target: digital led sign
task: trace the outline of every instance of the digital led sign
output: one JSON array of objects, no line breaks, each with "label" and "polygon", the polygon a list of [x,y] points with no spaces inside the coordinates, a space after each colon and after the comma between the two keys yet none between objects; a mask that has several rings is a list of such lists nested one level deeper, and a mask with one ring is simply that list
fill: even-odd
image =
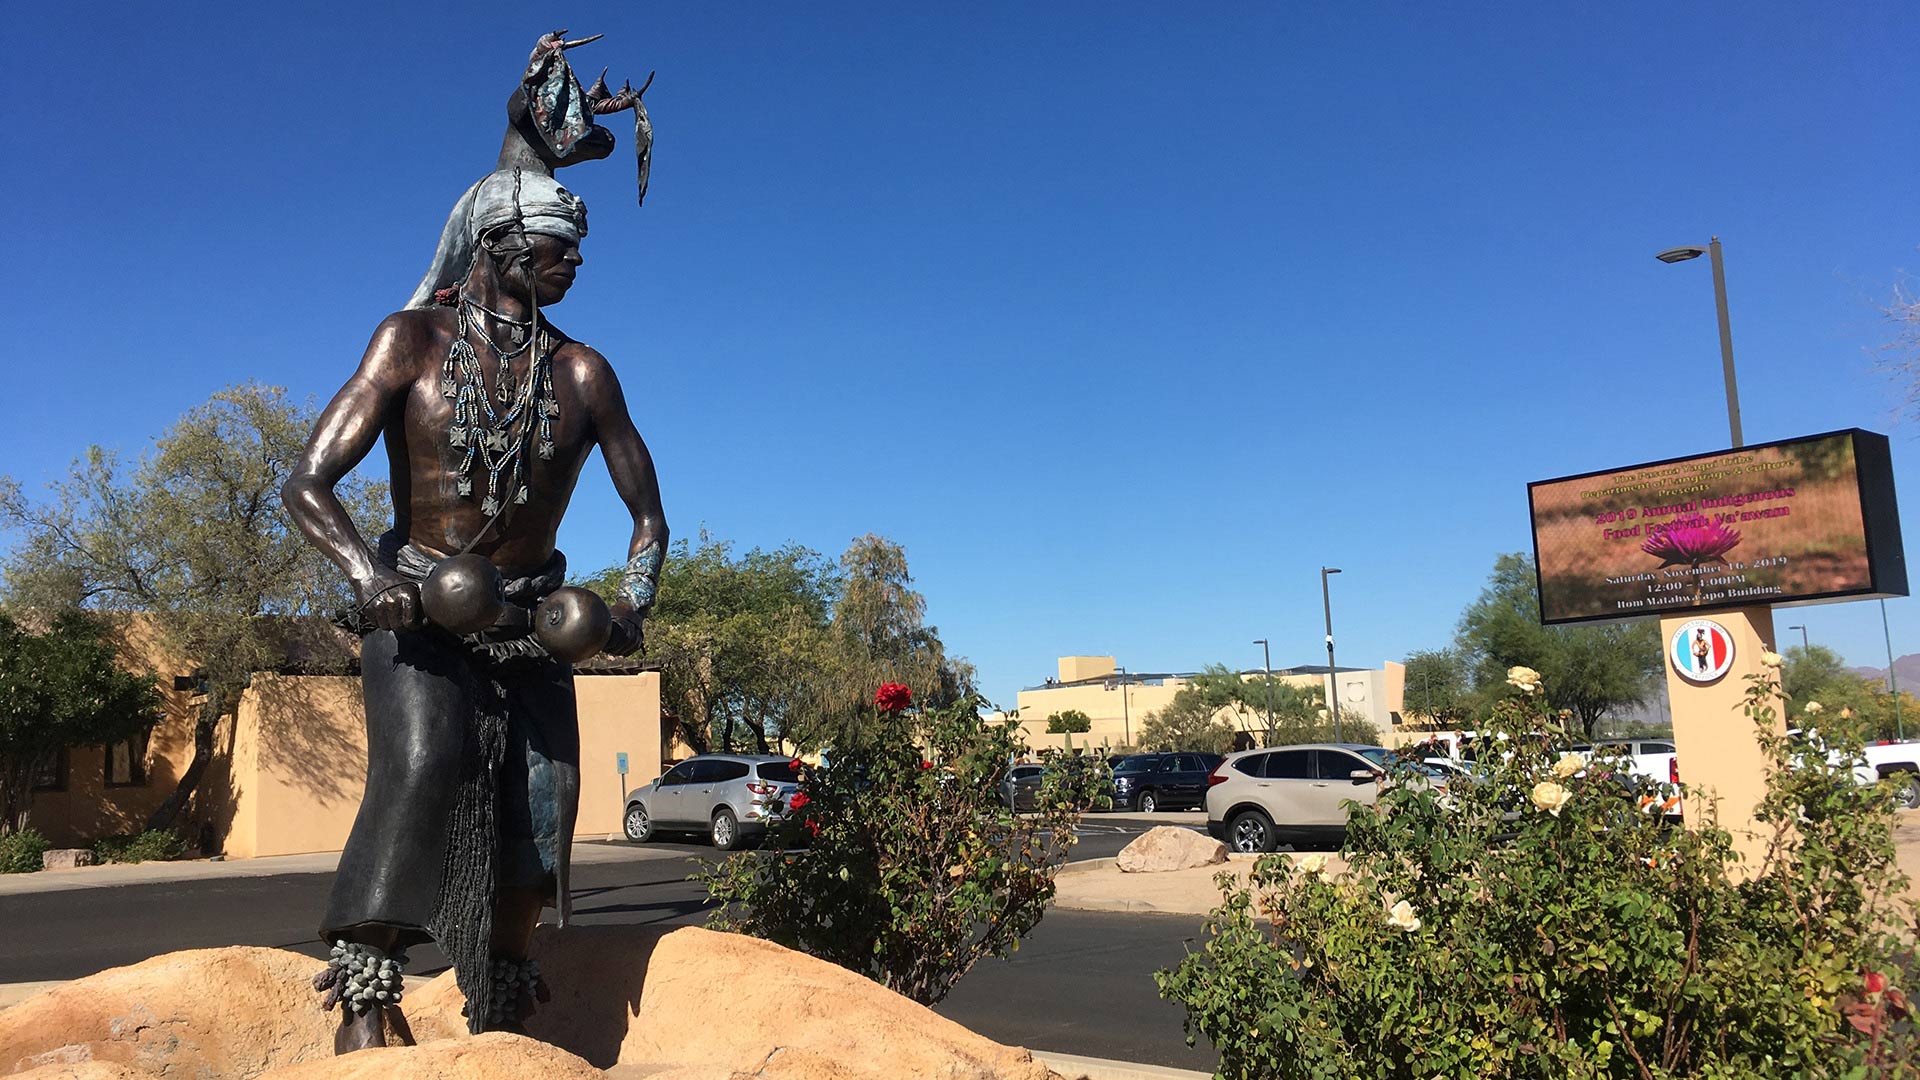
[{"label": "digital led sign", "polygon": [[1531,483],[1529,489],[1542,621],[1551,624],[1762,604],[1776,605],[1908,594],[1888,443],[1886,436],[1853,429],[1708,454]]}]

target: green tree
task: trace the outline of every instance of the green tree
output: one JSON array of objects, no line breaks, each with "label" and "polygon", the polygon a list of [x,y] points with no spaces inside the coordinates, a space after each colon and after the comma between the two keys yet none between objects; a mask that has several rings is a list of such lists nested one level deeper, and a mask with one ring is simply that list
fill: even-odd
[{"label": "green tree", "polygon": [[[290,645],[303,638],[317,643],[307,655],[326,655],[333,630],[322,618],[352,603],[352,595],[338,570],[305,541],[282,509],[279,491],[316,417],[313,407],[289,402],[284,389],[249,383],[224,389],[185,415],[156,440],[153,450],[129,471],[114,450],[92,446],[42,502],[29,500],[11,480],[0,485],[0,521],[22,536],[3,564],[7,595],[15,605],[152,611],[166,645],[197,668],[205,691],[194,729],[194,755],[176,789],[149,818],[148,829],[168,828],[178,816],[214,759],[218,718],[234,708],[255,671],[284,668]],[[384,489],[353,478],[339,487],[343,502],[363,524],[375,520]]]},{"label": "green tree", "polygon": [[1469,666],[1460,650],[1449,648],[1416,652],[1405,660],[1404,698],[1406,710],[1412,717],[1419,717],[1416,726],[1432,729],[1462,728],[1473,713],[1474,700]]},{"label": "green tree", "polygon": [[1092,722],[1090,717],[1084,711],[1070,709],[1048,716],[1046,731],[1050,734],[1075,733],[1084,733],[1090,731]]},{"label": "green tree", "polygon": [[[912,589],[903,547],[873,535],[855,540],[838,562],[800,545],[736,554],[732,544],[703,532],[696,543],[677,542],[663,569],[658,601],[646,628],[646,654],[661,665],[663,702],[680,736],[693,750],[808,750],[845,740],[876,686],[887,681],[909,685],[916,699],[935,706],[955,700],[972,686],[972,666],[947,656],[936,627],[924,625],[925,599]],[[582,582],[607,597],[614,597],[622,569],[616,565]]]},{"label": "green tree", "polygon": [[95,616],[70,609],[54,613],[43,633],[30,632],[9,615],[0,611],[0,836],[24,830],[31,805],[33,779],[59,751],[78,745],[119,742],[145,732],[158,717],[161,703],[151,675],[134,675],[120,668],[107,624]]},{"label": "green tree", "polygon": [[915,699],[930,708],[941,708],[972,694],[976,675],[971,663],[947,655],[937,627],[925,624],[925,597],[913,589],[904,546],[870,533],[851,542],[840,560],[844,591],[834,606],[832,623],[842,652],[840,704],[842,710],[863,707],[875,686],[891,681],[910,686]]},{"label": "green tree", "polygon": [[[646,628],[646,652],[661,668],[663,704],[683,741],[697,752],[745,748],[765,753],[785,742],[802,741],[822,695],[821,672],[831,666],[831,610],[843,587],[834,564],[819,553],[799,545],[736,554],[731,543],[702,532],[696,544],[677,540],[663,568],[657,603]],[[615,565],[583,582],[610,599],[616,596],[622,568]]]},{"label": "green tree", "polygon": [[1223,752],[1241,738],[1263,746],[1332,741],[1369,742],[1378,737],[1375,728],[1357,711],[1343,707],[1338,732],[1326,712],[1323,690],[1273,678],[1270,687],[1266,675],[1244,676],[1222,664],[1212,664],[1189,678],[1166,707],[1150,714],[1142,727],[1142,745],[1147,748]]},{"label": "green tree", "polygon": [[1883,680],[1865,676],[1848,668],[1838,654],[1823,646],[1801,646],[1785,651],[1782,684],[1788,699],[1789,724],[1813,724],[1804,709],[1811,702],[1819,702],[1823,715],[1830,716],[1845,712],[1848,717],[1859,717],[1874,739],[1890,739],[1897,735],[1902,721],[1910,722],[1920,716],[1920,700],[1902,690],[1897,721],[1894,701]]},{"label": "green tree", "polygon": [[1220,718],[1217,709],[1189,687],[1183,687],[1165,707],[1148,713],[1139,728],[1139,746],[1146,751],[1183,751],[1225,753],[1232,749],[1237,734],[1233,725]]},{"label": "green tree", "polygon": [[1456,644],[1471,664],[1475,693],[1489,701],[1501,695],[1509,667],[1525,666],[1542,673],[1551,707],[1566,711],[1587,739],[1595,738],[1603,719],[1647,699],[1661,670],[1661,650],[1656,620],[1644,619],[1607,625],[1543,626],[1540,621],[1536,571],[1531,556],[1516,553],[1499,556],[1482,594],[1461,616]]}]

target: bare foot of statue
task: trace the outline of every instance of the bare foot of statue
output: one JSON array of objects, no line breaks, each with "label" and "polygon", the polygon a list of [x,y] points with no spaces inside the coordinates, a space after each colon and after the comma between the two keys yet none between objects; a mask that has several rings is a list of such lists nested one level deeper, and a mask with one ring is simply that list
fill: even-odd
[{"label": "bare foot of statue", "polygon": [[336,1057],[362,1049],[385,1046],[384,1007],[376,1006],[355,1014],[351,1009],[343,1009],[341,1023],[335,1034],[334,1044]]}]

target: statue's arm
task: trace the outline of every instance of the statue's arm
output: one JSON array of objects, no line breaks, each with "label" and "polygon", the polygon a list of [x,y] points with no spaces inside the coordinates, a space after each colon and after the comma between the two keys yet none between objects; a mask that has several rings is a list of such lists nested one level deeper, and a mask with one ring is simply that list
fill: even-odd
[{"label": "statue's arm", "polygon": [[420,614],[417,591],[408,581],[380,564],[334,492],[334,486],[369,454],[391,412],[401,407],[414,377],[409,357],[419,355],[429,342],[415,339],[431,335],[420,316],[404,312],[389,316],[375,332],[357,370],[325,408],[281,492],[288,513],[309,541],[344,571],[360,600],[363,614],[377,626],[393,629],[418,626]]},{"label": "statue's arm", "polygon": [[592,355],[586,371],[586,400],[592,402],[594,433],[615,487],[631,515],[633,526],[621,588],[621,597],[613,606],[616,630],[607,651],[623,655],[637,650],[641,643],[641,622],[653,605],[669,536],[653,459],[634,424],[618,380],[610,366],[597,353]]}]

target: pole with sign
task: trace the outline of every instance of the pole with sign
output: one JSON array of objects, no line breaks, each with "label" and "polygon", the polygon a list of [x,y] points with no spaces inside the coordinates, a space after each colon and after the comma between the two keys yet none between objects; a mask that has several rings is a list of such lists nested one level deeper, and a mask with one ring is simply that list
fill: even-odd
[{"label": "pole with sign", "polygon": [[[1761,660],[1776,648],[1773,607],[1907,595],[1908,589],[1888,439],[1877,433],[1848,429],[1529,484],[1541,621],[1547,625],[1658,616],[1676,751],[1675,769],[1690,791],[1684,814],[1690,826],[1707,820],[1709,800],[1743,856],[1755,861],[1769,839],[1752,813],[1765,791],[1766,762],[1743,706],[1752,674],[1772,675]],[[1784,696],[1770,698],[1773,733],[1783,735],[1788,719]]]},{"label": "pole with sign", "polygon": [[629,758],[627,752],[616,752],[616,766],[620,781],[623,805],[627,794],[626,778],[629,771]]}]

